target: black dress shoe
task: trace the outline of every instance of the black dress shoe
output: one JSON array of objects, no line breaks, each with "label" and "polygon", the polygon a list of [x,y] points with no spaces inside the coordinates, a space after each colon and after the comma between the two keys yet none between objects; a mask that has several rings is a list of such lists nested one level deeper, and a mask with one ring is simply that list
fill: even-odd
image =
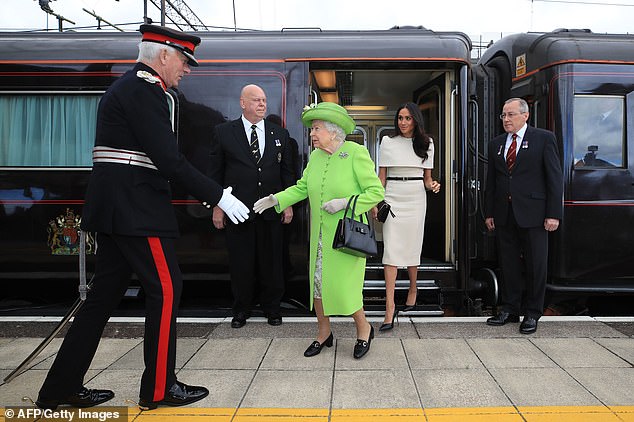
[{"label": "black dress shoe", "polygon": [[389,323],[384,323],[380,326],[379,331],[388,331],[393,329],[395,319],[398,323],[398,311],[396,308],[393,314],[392,321]]},{"label": "black dress shoe", "polygon": [[60,405],[69,405],[78,408],[83,408],[95,406],[110,400],[114,397],[114,392],[110,390],[89,389],[83,386],[80,391],[64,399],[58,400],[48,400],[38,397],[35,403],[38,408],[55,410]]},{"label": "black dress shoe", "polygon": [[369,351],[371,342],[374,337],[374,330],[371,325],[370,335],[367,341],[361,339],[357,339],[354,349],[353,355],[355,359],[360,359]]},{"label": "black dress shoe", "polygon": [[239,328],[243,327],[246,323],[246,321],[249,317],[250,316],[243,312],[239,312],[234,315],[234,316],[231,322],[231,327],[234,328]]},{"label": "black dress shoe", "polygon": [[519,316],[517,315],[502,311],[497,316],[488,318],[486,322],[487,325],[496,326],[501,326],[507,323],[512,322],[519,322]]},{"label": "black dress shoe", "polygon": [[525,316],[521,324],[520,325],[520,330],[519,328],[520,333],[525,334],[531,334],[535,332],[536,332],[537,325],[537,321],[538,321],[536,318],[530,317]]},{"label": "black dress shoe", "polygon": [[282,325],[283,321],[282,322],[282,317],[278,314],[274,315],[269,315],[267,319],[268,324],[272,326],[277,326]]},{"label": "black dress shoe", "polygon": [[190,404],[200,400],[207,396],[210,392],[207,388],[200,386],[190,386],[178,381],[176,381],[169,390],[162,401],[153,401],[141,399],[139,401],[139,406],[144,410],[149,410],[156,409],[159,405],[172,406],[181,406]]},{"label": "black dress shoe", "polygon": [[322,343],[315,341],[305,350],[304,355],[306,357],[310,357],[318,355],[321,351],[324,346],[328,347],[332,347],[334,338],[332,332],[331,332],[327,339]]}]

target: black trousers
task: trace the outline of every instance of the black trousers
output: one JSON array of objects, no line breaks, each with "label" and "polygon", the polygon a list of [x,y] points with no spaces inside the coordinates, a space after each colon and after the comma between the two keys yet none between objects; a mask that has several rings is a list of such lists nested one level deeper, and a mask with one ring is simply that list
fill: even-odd
[{"label": "black trousers", "polygon": [[144,356],[145,368],[141,381],[140,398],[153,401],[162,401],[166,392],[176,380],[175,369],[176,347],[176,317],[182,289],[182,278],[176,258],[173,239],[150,237],[131,237],[99,233],[95,274],[92,286],[82,307],[76,315],[39,393],[42,399],[62,399],[79,391],[84,382],[84,378],[96,351],[105,325],[126,291],[132,272],[136,273],[146,296],[146,313],[144,343]]},{"label": "black trousers", "polygon": [[519,227],[513,214],[512,208],[510,205],[506,225],[496,225],[496,229],[498,241],[498,255],[503,277],[503,282],[501,287],[502,309],[507,312],[518,315],[523,314],[528,317],[539,318],[543,313],[546,285],[548,258],[548,233],[543,226],[526,228]]},{"label": "black trousers", "polygon": [[248,315],[259,293],[259,301],[265,315],[280,314],[280,302],[284,292],[283,263],[283,253],[282,249],[283,233],[281,220],[264,220],[258,215],[254,220],[239,224],[229,224],[226,229],[227,242],[230,260],[231,285],[234,298],[233,314],[244,313]]}]

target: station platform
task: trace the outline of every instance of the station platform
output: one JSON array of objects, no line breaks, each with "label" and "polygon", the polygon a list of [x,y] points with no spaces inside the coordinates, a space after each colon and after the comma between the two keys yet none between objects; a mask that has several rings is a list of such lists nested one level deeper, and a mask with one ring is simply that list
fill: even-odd
[{"label": "station platform", "polygon": [[[401,318],[394,330],[384,333],[377,331],[383,319],[372,317],[376,336],[367,355],[358,361],[352,358],[355,335],[352,318],[333,318],[334,348],[324,348],[317,357],[305,358],[303,352],[316,334],[316,318],[285,318],[282,326],[270,327],[264,318],[250,318],[245,328],[230,328],[230,319],[178,319],[177,377],[185,383],[206,386],[211,390],[208,397],[190,406],[141,411],[136,404],[143,365],[142,345],[143,319],[111,318],[85,381],[88,388],[107,388],[115,391],[115,399],[94,409],[108,410],[117,405],[127,410],[126,420],[144,422],[175,421],[299,421],[303,422],[340,421],[634,421],[634,318],[542,317],[535,335],[521,335],[516,322],[500,327],[486,326],[484,317],[429,318]],[[56,318],[0,318],[0,375],[3,379],[27,357],[56,324]],[[0,406],[34,406],[22,397],[35,398],[62,339],[56,337],[26,371],[11,381],[0,385]]]}]

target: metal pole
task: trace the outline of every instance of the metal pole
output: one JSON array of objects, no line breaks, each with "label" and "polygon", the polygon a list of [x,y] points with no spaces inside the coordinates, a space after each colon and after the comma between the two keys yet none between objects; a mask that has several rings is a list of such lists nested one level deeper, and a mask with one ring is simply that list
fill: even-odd
[{"label": "metal pole", "polygon": [[165,0],[161,0],[161,26],[165,26],[166,7]]}]

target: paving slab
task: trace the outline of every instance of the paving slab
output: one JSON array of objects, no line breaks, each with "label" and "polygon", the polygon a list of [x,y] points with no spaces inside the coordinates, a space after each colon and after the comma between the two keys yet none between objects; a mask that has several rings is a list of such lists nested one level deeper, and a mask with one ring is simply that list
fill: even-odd
[{"label": "paving slab", "polygon": [[588,367],[586,368],[599,367],[605,368],[612,367],[630,367],[631,365],[608,350],[601,345],[589,338],[568,338],[564,339],[558,338],[535,338],[530,341],[536,346],[557,364],[563,367]]},{"label": "paving slab", "polygon": [[303,371],[259,370],[256,375],[240,407],[253,408],[329,408],[331,399],[333,371],[323,371],[319,370]]},{"label": "paving slab", "polygon": [[525,337],[521,338],[495,339],[493,338],[487,339],[477,339],[471,338],[466,340],[478,357],[487,368],[525,368],[548,367],[556,367],[555,363],[545,354],[541,351]]},{"label": "paving slab", "polygon": [[509,406],[511,403],[502,390],[486,369],[481,368],[475,369],[434,369],[424,370],[418,369],[412,371],[413,375],[422,404],[426,408],[467,407],[490,407]]},{"label": "paving slab", "polygon": [[382,408],[420,408],[421,404],[410,371],[405,369],[362,371],[353,370],[339,371],[335,373],[332,405],[333,409]]},{"label": "paving slab", "polygon": [[102,371],[85,384],[87,388],[106,389],[112,390],[116,396],[104,406],[117,406],[136,407],[138,404],[140,389],[140,383],[143,370],[137,369],[125,369],[123,370],[116,370]]},{"label": "paving slab", "polygon": [[580,384],[570,375],[560,368],[496,368],[488,370],[514,405],[519,406],[594,406],[601,405],[600,401]]},{"label": "paving slab", "polygon": [[634,365],[634,338],[594,338],[593,340],[600,344],[606,348],[617,356],[626,361],[631,365]]},{"label": "paving slab", "polygon": [[464,339],[403,339],[402,342],[409,366],[412,370],[419,369],[438,369],[442,368],[461,369],[471,369],[478,368],[482,369],[483,365],[475,353]]},{"label": "paving slab", "polygon": [[249,388],[256,374],[256,370],[252,369],[236,370],[220,370],[182,369],[177,375],[179,380],[188,384],[206,386],[210,391],[209,396],[191,406],[203,408],[229,408],[236,409],[244,399]]},{"label": "paving slab", "polygon": [[207,340],[191,359],[185,365],[184,369],[255,369],[259,367],[266,352],[272,340],[263,338],[244,338],[240,337],[227,339],[223,338],[214,338]]},{"label": "paving slab", "polygon": [[273,340],[259,369],[280,370],[334,370],[335,352],[337,346],[336,339],[333,347],[329,348],[324,346],[321,353],[315,356],[308,358],[303,355],[304,351],[315,340],[309,339],[297,339],[279,338]]},{"label": "paving slab", "polygon": [[[19,365],[39,346],[43,339],[39,338],[16,338],[0,347],[0,368],[13,370]],[[61,345],[62,339],[54,338],[31,363],[31,367],[36,366],[47,359],[56,354]]]},{"label": "paving slab", "polygon": [[634,368],[568,368],[567,371],[571,375],[602,402],[607,405],[631,405],[634,401]]},{"label": "paving slab", "polygon": [[407,362],[402,344],[399,339],[391,338],[381,338],[372,340],[368,353],[361,359],[355,359],[353,356],[354,345],[356,344],[356,339],[338,339],[337,344],[335,370],[359,370],[364,369],[369,370],[392,369],[396,370],[409,368]]}]

